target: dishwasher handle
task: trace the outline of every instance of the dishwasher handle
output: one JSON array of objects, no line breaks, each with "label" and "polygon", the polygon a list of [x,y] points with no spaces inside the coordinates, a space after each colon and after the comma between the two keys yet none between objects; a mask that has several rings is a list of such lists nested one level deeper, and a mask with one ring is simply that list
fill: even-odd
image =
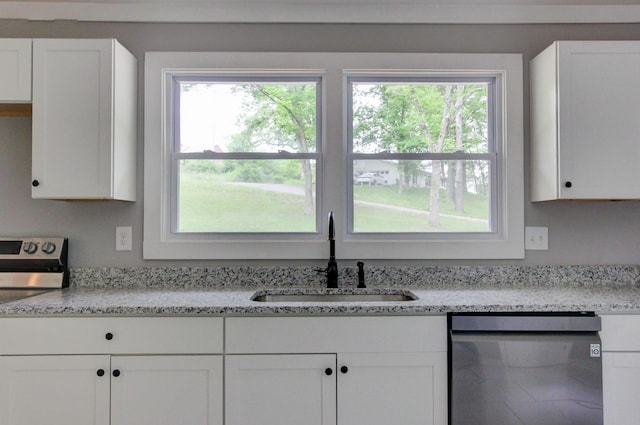
[{"label": "dishwasher handle", "polygon": [[592,314],[560,315],[521,315],[499,314],[491,314],[487,315],[451,315],[451,331],[478,332],[594,332],[601,331],[601,317]]}]

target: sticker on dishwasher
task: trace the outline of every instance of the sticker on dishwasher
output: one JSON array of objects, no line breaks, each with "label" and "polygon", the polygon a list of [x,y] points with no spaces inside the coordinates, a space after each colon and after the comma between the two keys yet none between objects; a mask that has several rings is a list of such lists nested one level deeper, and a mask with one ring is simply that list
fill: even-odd
[{"label": "sticker on dishwasher", "polygon": [[590,344],[590,356],[593,357],[601,357],[601,351],[600,344]]}]

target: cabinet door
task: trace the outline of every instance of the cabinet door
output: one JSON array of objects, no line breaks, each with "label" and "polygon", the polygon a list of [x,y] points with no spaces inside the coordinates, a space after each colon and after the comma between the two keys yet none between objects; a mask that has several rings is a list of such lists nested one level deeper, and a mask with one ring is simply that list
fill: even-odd
[{"label": "cabinet door", "polygon": [[338,359],[338,422],[342,425],[357,425],[361,424],[376,425],[400,424],[405,425],[447,425],[447,375],[446,352],[433,353],[339,354]]},{"label": "cabinet door", "polygon": [[0,39],[0,103],[23,102],[31,102],[31,53],[32,43],[31,39]]},{"label": "cabinet door", "polygon": [[212,356],[116,356],[112,357],[111,400],[111,425],[173,425],[178,424],[201,425],[222,425],[222,357]]},{"label": "cabinet door", "polygon": [[336,390],[335,355],[227,355],[225,361],[225,425],[336,425]]},{"label": "cabinet door", "polygon": [[640,187],[637,183],[640,179],[640,121],[637,116],[640,109],[640,42],[560,42],[558,53],[558,92],[559,186],[560,197],[570,199],[626,199],[640,198]]},{"label": "cabinet door", "polygon": [[605,352],[602,354],[603,366],[603,412],[605,425],[637,425],[640,414],[640,352]]},{"label": "cabinet door", "polygon": [[53,424],[76,425],[109,425],[109,356],[7,356],[0,358],[0,425],[49,425]]},{"label": "cabinet door", "polygon": [[33,44],[32,197],[48,199],[115,199],[134,202],[136,198],[136,156],[137,138],[136,99],[137,65],[135,57],[114,39],[34,39]]}]

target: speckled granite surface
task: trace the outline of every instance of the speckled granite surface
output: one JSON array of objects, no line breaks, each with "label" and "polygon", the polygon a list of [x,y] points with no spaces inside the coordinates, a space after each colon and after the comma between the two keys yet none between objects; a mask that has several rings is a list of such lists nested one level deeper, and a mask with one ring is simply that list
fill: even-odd
[{"label": "speckled granite surface", "polygon": [[[519,267],[505,266],[457,267],[371,267],[366,269],[367,290],[357,290],[354,270],[343,268],[338,291],[323,289],[323,277],[311,268],[257,267],[251,268],[195,268],[73,269],[70,288],[0,305],[0,315],[22,316],[45,315],[298,315],[345,314],[439,314],[451,311],[568,311],[591,310],[603,313],[626,312],[640,313],[640,268],[636,266],[546,266]],[[266,290],[282,293],[301,292],[323,293],[328,291],[376,293],[382,290],[408,290],[417,296],[418,300],[401,302],[304,302],[265,303],[250,300],[255,292]]]},{"label": "speckled granite surface", "polygon": [[[400,267],[368,266],[364,264],[367,286],[390,286],[449,287],[454,284],[507,286],[520,285],[552,286],[563,285],[611,285],[640,284],[640,266],[458,266]],[[72,287],[95,288],[103,287],[114,288],[149,287],[153,288],[166,287],[173,288],[182,287],[206,288],[241,287],[288,287],[292,286],[323,287],[325,277],[312,267],[219,267],[215,268],[193,267],[179,267],[151,268],[88,268],[71,270]],[[340,286],[355,286],[357,282],[355,264],[350,266],[340,263]]]}]

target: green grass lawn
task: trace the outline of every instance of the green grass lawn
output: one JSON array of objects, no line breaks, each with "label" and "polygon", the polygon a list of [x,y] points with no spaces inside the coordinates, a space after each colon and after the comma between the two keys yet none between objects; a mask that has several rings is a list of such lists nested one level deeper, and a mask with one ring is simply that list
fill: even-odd
[{"label": "green grass lawn", "polygon": [[[315,217],[303,214],[303,197],[298,195],[278,193],[256,188],[227,184],[219,179],[196,174],[181,173],[179,231],[190,232],[315,232]],[[465,197],[465,213],[453,212],[453,204],[444,201],[444,191],[440,195],[441,227],[431,228],[428,223],[428,189],[412,188],[399,195],[396,186],[355,186],[354,191],[354,200],[382,204],[381,206],[356,203],[354,213],[354,231],[359,232],[485,232],[489,230],[486,223],[476,219],[486,220],[488,213],[488,202],[485,198],[470,194]],[[421,210],[421,214],[397,210],[383,205]]]},{"label": "green grass lawn", "polygon": [[406,232],[410,233],[417,232],[484,232],[488,231],[487,224],[455,218],[440,216],[440,227],[433,227],[429,225],[427,214],[414,214],[403,212],[399,212],[386,208],[368,206],[356,205],[354,215],[354,228],[355,232],[363,233],[374,232]]},{"label": "green grass lawn", "polygon": [[303,197],[299,196],[276,193],[247,187],[228,185],[223,183],[200,179],[183,177],[180,195],[180,204],[179,231],[187,232],[315,232],[315,217],[303,214],[304,206]]},{"label": "green grass lawn", "polygon": [[[401,195],[399,192],[397,186],[378,186],[356,185],[354,188],[354,196],[355,200],[359,200],[416,209],[424,211],[429,211],[429,194],[430,190],[427,188],[413,188],[405,189]],[[489,214],[488,205],[488,201],[486,197],[468,193],[464,197],[464,212],[456,212],[452,202],[446,200],[445,191],[441,189],[440,194],[440,212],[444,214],[448,214],[474,218],[487,219]]]}]

